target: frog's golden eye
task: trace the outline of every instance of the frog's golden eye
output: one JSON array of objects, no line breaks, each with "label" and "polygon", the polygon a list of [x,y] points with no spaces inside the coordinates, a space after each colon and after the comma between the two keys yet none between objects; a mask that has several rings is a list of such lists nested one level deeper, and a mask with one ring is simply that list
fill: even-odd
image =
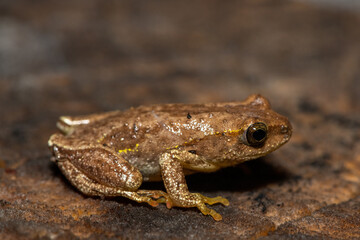
[{"label": "frog's golden eye", "polygon": [[257,147],[261,146],[265,141],[267,137],[267,127],[265,123],[259,122],[257,122],[251,125],[250,125],[246,132],[246,139],[248,144],[252,146]]}]

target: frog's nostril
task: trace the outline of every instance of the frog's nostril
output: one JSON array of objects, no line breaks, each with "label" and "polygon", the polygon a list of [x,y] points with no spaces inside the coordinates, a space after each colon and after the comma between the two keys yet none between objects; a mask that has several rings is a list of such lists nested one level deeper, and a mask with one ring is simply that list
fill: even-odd
[{"label": "frog's nostril", "polygon": [[281,128],[281,133],[284,134],[288,133],[289,131],[289,130],[288,126],[282,125]]},{"label": "frog's nostril", "polygon": [[290,123],[282,125],[281,126],[280,131],[283,136],[285,142],[289,140],[292,134],[292,128],[290,124]]}]

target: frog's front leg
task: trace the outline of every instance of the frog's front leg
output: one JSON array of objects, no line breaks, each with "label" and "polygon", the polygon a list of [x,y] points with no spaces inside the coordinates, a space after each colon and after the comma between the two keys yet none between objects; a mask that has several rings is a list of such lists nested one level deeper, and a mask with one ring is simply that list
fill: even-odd
[{"label": "frog's front leg", "polygon": [[[207,164],[203,161],[202,161],[198,155],[192,154],[185,151],[172,150],[171,152],[167,152],[161,155],[160,159],[160,163],[163,180],[168,194],[172,202],[172,206],[185,207],[196,207],[205,215],[210,215],[217,221],[222,220],[222,216],[212,209],[208,208],[205,204],[211,205],[216,203],[220,203],[227,206],[229,204],[228,200],[219,196],[214,198],[206,197],[198,193],[190,193],[188,189],[183,171],[183,167],[187,163],[181,158],[185,158],[191,162],[197,162],[200,164]],[[212,168],[212,166],[210,165],[207,167]]]}]

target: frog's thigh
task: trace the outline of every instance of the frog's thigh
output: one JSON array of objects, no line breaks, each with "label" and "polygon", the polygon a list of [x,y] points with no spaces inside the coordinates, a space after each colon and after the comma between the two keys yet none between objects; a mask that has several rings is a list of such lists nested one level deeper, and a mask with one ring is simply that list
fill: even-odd
[{"label": "frog's thigh", "polygon": [[84,174],[69,161],[59,161],[57,163],[59,167],[68,180],[83,193],[90,196],[122,196],[138,202],[146,202],[151,205],[154,206],[158,205],[158,203],[149,197],[145,196],[140,196],[137,192],[129,191],[119,188],[110,187],[105,185],[100,184],[91,179]]},{"label": "frog's thigh", "polygon": [[79,149],[65,149],[59,148],[59,153],[67,153],[63,155],[63,159],[59,159],[59,163],[64,160],[70,161],[73,166],[88,177],[98,183],[109,187],[120,188],[124,190],[133,191],[138,189],[142,182],[142,176],[139,170],[128,162],[122,157],[111,150],[98,146],[93,146],[89,148]]},{"label": "frog's thigh", "polygon": [[60,169],[62,172],[71,183],[73,185],[77,188],[83,193],[90,196],[108,195],[105,193],[108,193],[110,188],[104,185],[102,185],[89,178],[84,174],[69,161],[65,160],[66,161],[58,161],[57,164]]}]

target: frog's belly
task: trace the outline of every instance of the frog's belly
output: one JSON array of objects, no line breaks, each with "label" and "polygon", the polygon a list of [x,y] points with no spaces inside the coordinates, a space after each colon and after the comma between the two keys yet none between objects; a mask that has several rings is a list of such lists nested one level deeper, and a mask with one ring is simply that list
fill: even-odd
[{"label": "frog's belly", "polygon": [[125,158],[130,164],[138,169],[141,173],[143,177],[143,181],[160,181],[162,180],[161,175],[161,171],[158,159],[148,159],[132,157],[127,159]]}]

